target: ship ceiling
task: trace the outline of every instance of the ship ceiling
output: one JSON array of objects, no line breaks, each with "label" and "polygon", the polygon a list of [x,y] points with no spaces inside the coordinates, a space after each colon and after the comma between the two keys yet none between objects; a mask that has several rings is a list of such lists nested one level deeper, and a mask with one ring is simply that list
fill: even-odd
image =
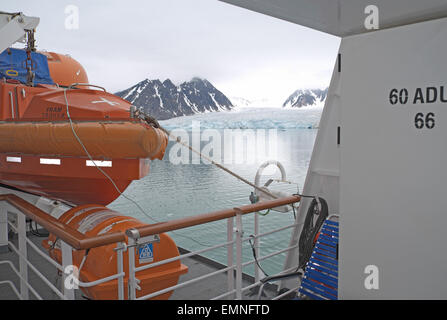
[{"label": "ship ceiling", "polygon": [[379,10],[379,28],[382,29],[424,21],[447,17],[447,1],[443,0],[378,0],[374,1],[370,0],[219,0],[221,1],[278,18],[340,37],[368,32],[372,31],[365,28],[365,18],[368,14],[364,10],[371,5],[376,5]]}]

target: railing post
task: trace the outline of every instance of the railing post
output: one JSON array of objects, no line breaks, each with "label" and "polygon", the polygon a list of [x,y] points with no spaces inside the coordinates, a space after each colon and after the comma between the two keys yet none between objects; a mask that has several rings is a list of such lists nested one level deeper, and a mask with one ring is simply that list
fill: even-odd
[{"label": "railing post", "polygon": [[78,287],[79,281],[79,274],[73,264],[72,247],[62,240],[60,240],[61,245],[62,259],[62,266],[63,270],[62,275],[62,288],[65,299],[71,300],[75,300],[75,291]]},{"label": "railing post", "polygon": [[4,206],[0,206],[0,253],[4,253],[8,252],[8,221],[7,210]]},{"label": "railing post", "polygon": [[135,300],[136,298],[136,288],[135,267],[135,243],[133,239],[129,239],[129,244],[128,242],[129,248],[128,247],[129,268],[128,290],[128,299],[131,300]]},{"label": "railing post", "polygon": [[[256,257],[259,257],[260,256],[259,251],[259,241],[258,237],[259,231],[259,217],[257,213],[255,211],[254,216],[254,241],[253,246],[254,244],[254,250]],[[259,267],[257,263],[256,264],[255,262],[254,267],[255,282],[258,282],[260,279],[260,274],[259,276],[260,271]]]},{"label": "railing post", "polygon": [[[119,274],[123,272],[123,252],[125,248],[124,243],[118,243],[117,245],[117,249],[116,247],[117,253],[117,273]],[[121,276],[117,279],[118,283],[118,300],[124,300],[124,276]]]},{"label": "railing post", "polygon": [[242,240],[243,236],[242,217],[242,213],[241,209],[235,208],[236,214],[236,299],[241,301],[242,297]]},{"label": "railing post", "polygon": [[[232,217],[227,219],[227,242],[231,242],[233,241],[234,225],[234,218]],[[232,243],[227,246],[227,266],[229,267],[234,265],[234,244]],[[233,268],[227,271],[228,287],[228,291],[230,291],[234,290],[234,266]],[[232,295],[228,295],[228,299],[232,299]]]},{"label": "railing post", "polygon": [[17,212],[18,241],[19,252],[22,254],[19,258],[19,270],[22,277],[20,281],[20,288],[21,296],[23,300],[29,300],[29,289],[27,285],[28,279],[28,268],[26,260],[27,260],[27,255],[26,232],[26,216],[20,212]]},{"label": "railing post", "polygon": [[128,291],[128,300],[136,300],[136,290],[139,289],[138,282],[135,276],[135,248],[138,240],[140,236],[138,230],[134,229],[130,229],[125,232],[128,237],[128,258],[129,268]]}]

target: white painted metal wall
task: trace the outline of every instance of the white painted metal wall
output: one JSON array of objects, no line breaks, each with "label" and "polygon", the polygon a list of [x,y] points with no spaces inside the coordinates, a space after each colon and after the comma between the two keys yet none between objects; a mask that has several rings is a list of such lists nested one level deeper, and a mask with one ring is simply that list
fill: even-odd
[{"label": "white painted metal wall", "polygon": [[[445,59],[447,36],[447,18],[343,38],[341,45],[341,73],[335,68],[314,149],[303,193],[320,196],[328,200],[329,214],[340,213],[339,299],[443,299],[447,298],[447,279],[444,274],[447,257],[445,229],[447,225],[447,197],[443,196],[447,188],[447,148],[445,144],[447,120],[447,65]],[[303,223],[310,200],[304,200],[298,214],[298,223]],[[293,251],[287,258],[285,269],[297,264],[298,251]],[[297,242],[301,229],[299,225],[292,234],[291,244]],[[377,267],[377,283],[372,280],[369,266]],[[340,126],[340,146],[337,142],[337,126]],[[283,286],[292,286],[290,282],[284,282]],[[372,281],[378,286],[371,286]]]},{"label": "white painted metal wall", "polygon": [[[342,105],[341,124],[342,130],[340,172],[340,265],[339,293],[341,298],[390,299],[447,299],[447,280],[445,269],[447,262],[447,238],[445,230],[447,223],[447,166],[447,102],[440,102],[442,85],[447,89],[447,18],[362,35],[343,38],[341,48],[343,62],[341,89]],[[365,268],[369,265],[378,266],[378,289],[367,289]],[[427,87],[437,88],[437,100],[431,103],[426,100],[434,100],[434,90]],[[424,102],[418,98],[423,93]]]}]

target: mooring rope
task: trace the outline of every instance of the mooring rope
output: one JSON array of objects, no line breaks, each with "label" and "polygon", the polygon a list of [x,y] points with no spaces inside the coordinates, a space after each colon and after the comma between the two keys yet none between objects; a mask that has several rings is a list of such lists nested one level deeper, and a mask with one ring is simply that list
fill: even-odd
[{"label": "mooring rope", "polygon": [[169,136],[175,139],[177,143],[179,143],[198,155],[208,161],[215,166],[221,169],[240,180],[241,181],[249,185],[259,191],[273,198],[274,199],[278,199],[278,197],[267,190],[264,189],[252,183],[238,174],[210,158],[199,151],[195,150],[193,147],[186,143],[181,140],[180,137],[173,135],[171,132],[160,125],[157,123],[159,128]]}]

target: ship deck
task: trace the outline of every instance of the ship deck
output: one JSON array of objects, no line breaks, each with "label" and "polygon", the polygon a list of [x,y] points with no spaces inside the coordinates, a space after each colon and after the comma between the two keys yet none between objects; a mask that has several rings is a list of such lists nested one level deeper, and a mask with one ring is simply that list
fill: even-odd
[{"label": "ship deck", "polygon": [[[207,278],[202,281],[178,289],[171,295],[170,300],[207,300],[227,292],[227,274],[224,272],[217,275]],[[225,268],[226,266],[202,256],[195,256],[182,259],[182,263],[189,267],[187,274],[181,276],[179,283]],[[54,285],[59,289],[61,285],[61,277],[58,273],[56,268],[33,250],[28,250],[28,257],[31,263]],[[0,282],[8,280],[12,281],[17,288],[20,289],[20,280],[8,264],[1,264],[2,261],[11,261],[15,267],[19,270],[19,260],[17,255],[9,249],[8,252],[0,252]],[[31,285],[44,300],[56,300],[60,299],[35,273],[31,268],[28,268],[28,279]],[[5,284],[0,284],[0,300],[17,300],[18,298],[11,287]],[[46,252],[40,244],[45,238],[30,234],[27,237],[43,251]],[[269,285],[263,290],[266,294],[265,299],[275,295],[276,291],[276,285]],[[254,279],[249,275],[243,273],[243,287],[254,283]],[[258,298],[256,292],[247,291],[243,296],[243,300],[250,300]],[[79,300],[89,299],[83,295],[81,290],[76,290],[75,298]],[[11,240],[16,246],[17,242],[17,235],[13,235]],[[30,291],[29,300],[37,299]],[[187,252],[185,249],[179,248],[181,253]]]}]

